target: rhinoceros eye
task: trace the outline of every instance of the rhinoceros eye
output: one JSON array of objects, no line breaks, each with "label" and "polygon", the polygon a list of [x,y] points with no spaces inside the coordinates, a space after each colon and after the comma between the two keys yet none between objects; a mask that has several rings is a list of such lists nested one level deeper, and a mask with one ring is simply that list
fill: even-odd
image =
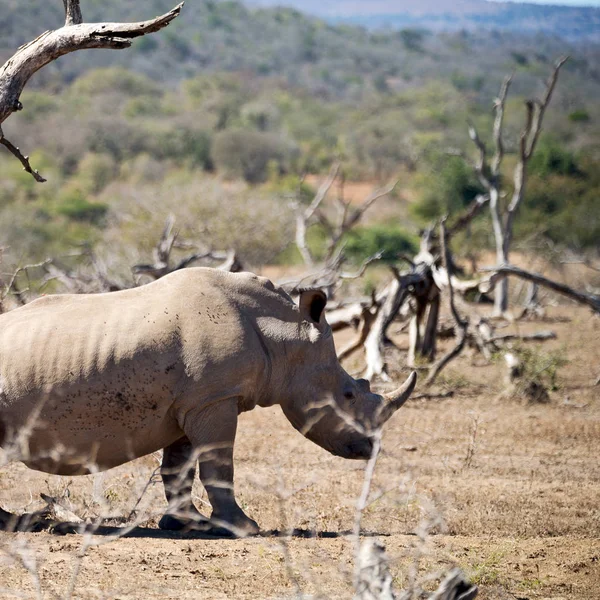
[{"label": "rhinoceros eye", "polygon": [[344,397],[349,400],[351,400],[355,398],[355,396],[354,392],[349,390],[349,391],[344,392]]}]

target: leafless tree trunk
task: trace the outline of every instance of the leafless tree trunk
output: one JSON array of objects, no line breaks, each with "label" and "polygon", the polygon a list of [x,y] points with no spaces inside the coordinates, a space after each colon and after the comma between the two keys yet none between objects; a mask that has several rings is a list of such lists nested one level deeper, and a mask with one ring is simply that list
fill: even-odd
[{"label": "leafless tree trunk", "polygon": [[63,0],[65,11],[65,26],[57,30],[47,31],[34,40],[22,46],[0,69],[0,143],[22,163],[24,170],[31,174],[38,182],[45,182],[44,178],[30,165],[29,158],[4,136],[1,126],[4,121],[14,113],[23,109],[20,97],[27,82],[38,70],[62,56],[82,49],[122,49],[130,47],[134,38],[158,31],[166,26],[179,15],[184,3],[181,3],[167,13],[151,20],[135,23],[106,23],[84,24],[79,0]]},{"label": "leafless tree trunk", "polygon": [[[500,170],[504,156],[503,128],[506,100],[513,76],[506,77],[494,105],[495,115],[493,134],[495,152],[490,165],[488,161],[486,148],[473,124],[469,125],[469,135],[478,150],[478,157],[475,163],[475,170],[490,199],[490,209],[496,248],[497,263],[501,265],[510,264],[510,250],[513,238],[514,220],[518,210],[524,199],[527,179],[527,167],[537,145],[542,128],[544,115],[549,105],[558,79],[559,71],[568,58],[564,57],[557,61],[552,74],[546,85],[545,93],[542,99],[531,100],[526,103],[526,122],[520,136],[518,162],[513,173],[514,187],[511,200],[503,215],[500,206],[501,191]],[[495,291],[495,316],[502,316],[508,311],[509,299],[508,294],[509,290],[507,279],[503,279]]]}]

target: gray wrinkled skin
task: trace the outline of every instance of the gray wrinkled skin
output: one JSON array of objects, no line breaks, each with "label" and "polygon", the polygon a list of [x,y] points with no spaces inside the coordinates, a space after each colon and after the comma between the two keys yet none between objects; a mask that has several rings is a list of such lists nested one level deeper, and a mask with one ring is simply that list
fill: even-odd
[{"label": "gray wrinkled skin", "polygon": [[[259,527],[240,510],[233,495],[233,448],[239,412],[279,404],[294,427],[329,452],[347,458],[369,458],[371,450],[371,438],[351,425],[352,418],[367,427],[376,423],[387,400],[386,419],[408,396],[413,386],[400,400],[371,394],[368,382],[351,378],[337,361],[332,333],[324,318],[325,296],[319,291],[304,292],[297,307],[287,294],[267,280],[248,273],[232,274],[210,269],[197,268],[180,271],[140,288],[108,294],[47,296],[0,317],[0,445],[7,446],[24,427],[32,426],[25,443],[23,462],[33,469],[63,475],[77,475],[110,468],[164,448],[162,473],[170,508],[160,526],[176,530],[201,517],[190,502],[192,472],[181,476],[199,453],[200,476],[213,506],[213,519],[240,535],[257,532]],[[188,520],[176,517],[174,506],[188,513]]]}]

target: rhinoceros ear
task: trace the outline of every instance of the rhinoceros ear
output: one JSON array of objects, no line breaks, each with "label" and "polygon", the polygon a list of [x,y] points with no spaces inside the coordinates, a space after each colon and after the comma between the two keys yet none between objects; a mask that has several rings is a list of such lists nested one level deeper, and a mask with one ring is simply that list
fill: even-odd
[{"label": "rhinoceros ear", "polygon": [[305,319],[317,324],[319,324],[323,316],[327,301],[327,296],[323,291],[314,289],[315,290],[301,290],[299,304],[301,316]]}]

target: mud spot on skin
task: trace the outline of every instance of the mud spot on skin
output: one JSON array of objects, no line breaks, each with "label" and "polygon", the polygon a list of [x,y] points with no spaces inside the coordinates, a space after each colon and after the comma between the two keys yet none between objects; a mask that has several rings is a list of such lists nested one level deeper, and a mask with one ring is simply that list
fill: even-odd
[{"label": "mud spot on skin", "polygon": [[[177,363],[173,363],[173,364],[168,366],[165,370],[165,375],[167,375],[172,371],[174,370],[177,365]],[[154,379],[151,380],[154,381]]]}]

